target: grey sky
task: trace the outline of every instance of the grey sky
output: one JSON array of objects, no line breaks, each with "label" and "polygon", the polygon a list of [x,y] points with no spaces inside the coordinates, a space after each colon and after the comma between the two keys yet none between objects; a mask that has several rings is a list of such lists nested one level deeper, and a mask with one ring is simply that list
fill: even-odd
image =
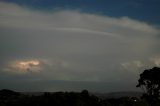
[{"label": "grey sky", "polygon": [[[41,83],[38,90],[43,90],[47,88],[49,91],[58,89],[50,85],[53,80],[53,85],[56,84],[59,86],[59,90],[76,90],[88,88],[93,91],[98,91],[103,92],[107,91],[107,85],[112,88],[113,91],[126,90],[125,88],[130,85],[135,86],[135,81],[136,82],[140,72],[144,69],[154,66],[160,66],[160,52],[158,47],[160,46],[158,35],[160,34],[159,29],[150,24],[126,17],[120,17],[120,18],[96,15],[96,14],[83,13],[78,11],[68,10],[63,10],[46,12],[42,11],[34,10],[14,4],[0,2],[0,79],[1,81],[0,88],[8,87],[9,88],[25,91],[25,82],[26,84],[26,88],[36,91],[36,87],[32,86],[33,83]],[[72,83],[79,87],[72,88],[66,87]],[[102,83],[106,84],[103,90],[99,87],[99,83],[102,88]],[[93,82],[95,89],[92,89]],[[119,88],[115,87],[119,83]],[[56,83],[60,81],[59,85]],[[23,87],[20,87],[22,83]]]}]

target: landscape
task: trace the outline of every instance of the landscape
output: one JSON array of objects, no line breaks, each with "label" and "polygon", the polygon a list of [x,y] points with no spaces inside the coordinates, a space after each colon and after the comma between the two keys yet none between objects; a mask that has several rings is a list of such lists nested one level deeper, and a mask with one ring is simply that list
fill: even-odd
[{"label": "landscape", "polygon": [[160,21],[160,0],[0,0],[0,106],[46,106],[50,105],[57,106],[160,106]]},{"label": "landscape", "polygon": [[83,92],[57,92],[53,93],[51,92],[39,93],[39,95],[29,94],[25,94],[4,89],[0,91],[0,105],[3,106],[41,106],[47,106],[51,105],[56,106],[143,106],[149,106],[145,103],[147,102],[142,101],[137,97],[126,97],[114,98],[108,97],[110,98],[104,97],[96,96],[92,94],[88,93],[88,91],[86,90],[81,91]]}]

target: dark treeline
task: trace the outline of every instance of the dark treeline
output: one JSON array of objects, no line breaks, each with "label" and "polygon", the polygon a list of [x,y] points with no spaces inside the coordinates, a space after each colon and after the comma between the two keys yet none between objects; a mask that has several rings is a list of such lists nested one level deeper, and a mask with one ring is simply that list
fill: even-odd
[{"label": "dark treeline", "polygon": [[[83,92],[57,92],[53,93],[49,92],[45,92],[42,94],[37,96],[35,95],[29,95],[4,89],[0,91],[0,106],[148,106],[146,102],[136,97],[130,97],[112,98],[101,98],[93,95],[87,92],[89,91],[86,90],[81,91]],[[157,106],[159,106],[158,104]]]}]

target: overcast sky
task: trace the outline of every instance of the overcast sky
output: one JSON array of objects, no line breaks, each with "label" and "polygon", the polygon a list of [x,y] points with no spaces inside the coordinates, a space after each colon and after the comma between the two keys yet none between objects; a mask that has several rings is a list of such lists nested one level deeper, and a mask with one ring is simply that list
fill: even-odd
[{"label": "overcast sky", "polygon": [[140,74],[144,69],[151,68],[154,66],[160,66],[160,48],[159,50],[160,42],[160,32],[159,28],[160,22],[160,1],[158,0],[81,0],[6,0],[0,0],[0,89],[6,88],[21,91],[72,91],[79,91],[83,89],[87,89],[92,92],[130,91],[135,91],[139,89],[135,87]]}]

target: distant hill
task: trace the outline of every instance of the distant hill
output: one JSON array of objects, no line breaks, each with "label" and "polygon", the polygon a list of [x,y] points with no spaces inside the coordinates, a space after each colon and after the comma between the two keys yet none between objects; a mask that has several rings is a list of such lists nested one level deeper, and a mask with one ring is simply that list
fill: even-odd
[{"label": "distant hill", "polygon": [[2,89],[1,91],[0,89],[0,95],[2,96],[5,95],[3,96],[14,95],[19,95],[20,93],[10,90],[6,89]]},{"label": "distant hill", "polygon": [[20,92],[20,93],[25,95],[32,96],[32,95],[35,96],[40,96],[44,94],[46,92]]},{"label": "distant hill", "polygon": [[95,93],[93,94],[101,98],[114,98],[127,97],[140,97],[142,94],[142,92],[136,92],[132,91],[134,92],[118,92],[104,93]]},{"label": "distant hill", "polygon": [[[132,91],[134,92],[129,91],[131,92],[127,92],[123,91],[125,92],[117,92],[103,93],[91,93],[91,95],[94,95],[101,98],[113,98],[128,97],[140,97],[142,94],[142,92],[138,92]],[[2,89],[1,91],[0,89],[0,95],[17,95],[22,94],[32,96],[32,95],[37,96],[43,95],[45,92],[17,92],[10,90],[6,89]],[[52,94],[52,93],[56,93],[54,92],[48,92]]]},{"label": "distant hill", "polygon": [[[128,97],[140,97],[142,94],[142,92],[112,92],[108,93],[91,93],[89,94],[94,95],[101,98],[113,98]],[[22,94],[32,96],[32,95],[37,96],[43,95],[45,92],[19,92]],[[47,92],[51,94],[57,93],[55,92]]]}]

